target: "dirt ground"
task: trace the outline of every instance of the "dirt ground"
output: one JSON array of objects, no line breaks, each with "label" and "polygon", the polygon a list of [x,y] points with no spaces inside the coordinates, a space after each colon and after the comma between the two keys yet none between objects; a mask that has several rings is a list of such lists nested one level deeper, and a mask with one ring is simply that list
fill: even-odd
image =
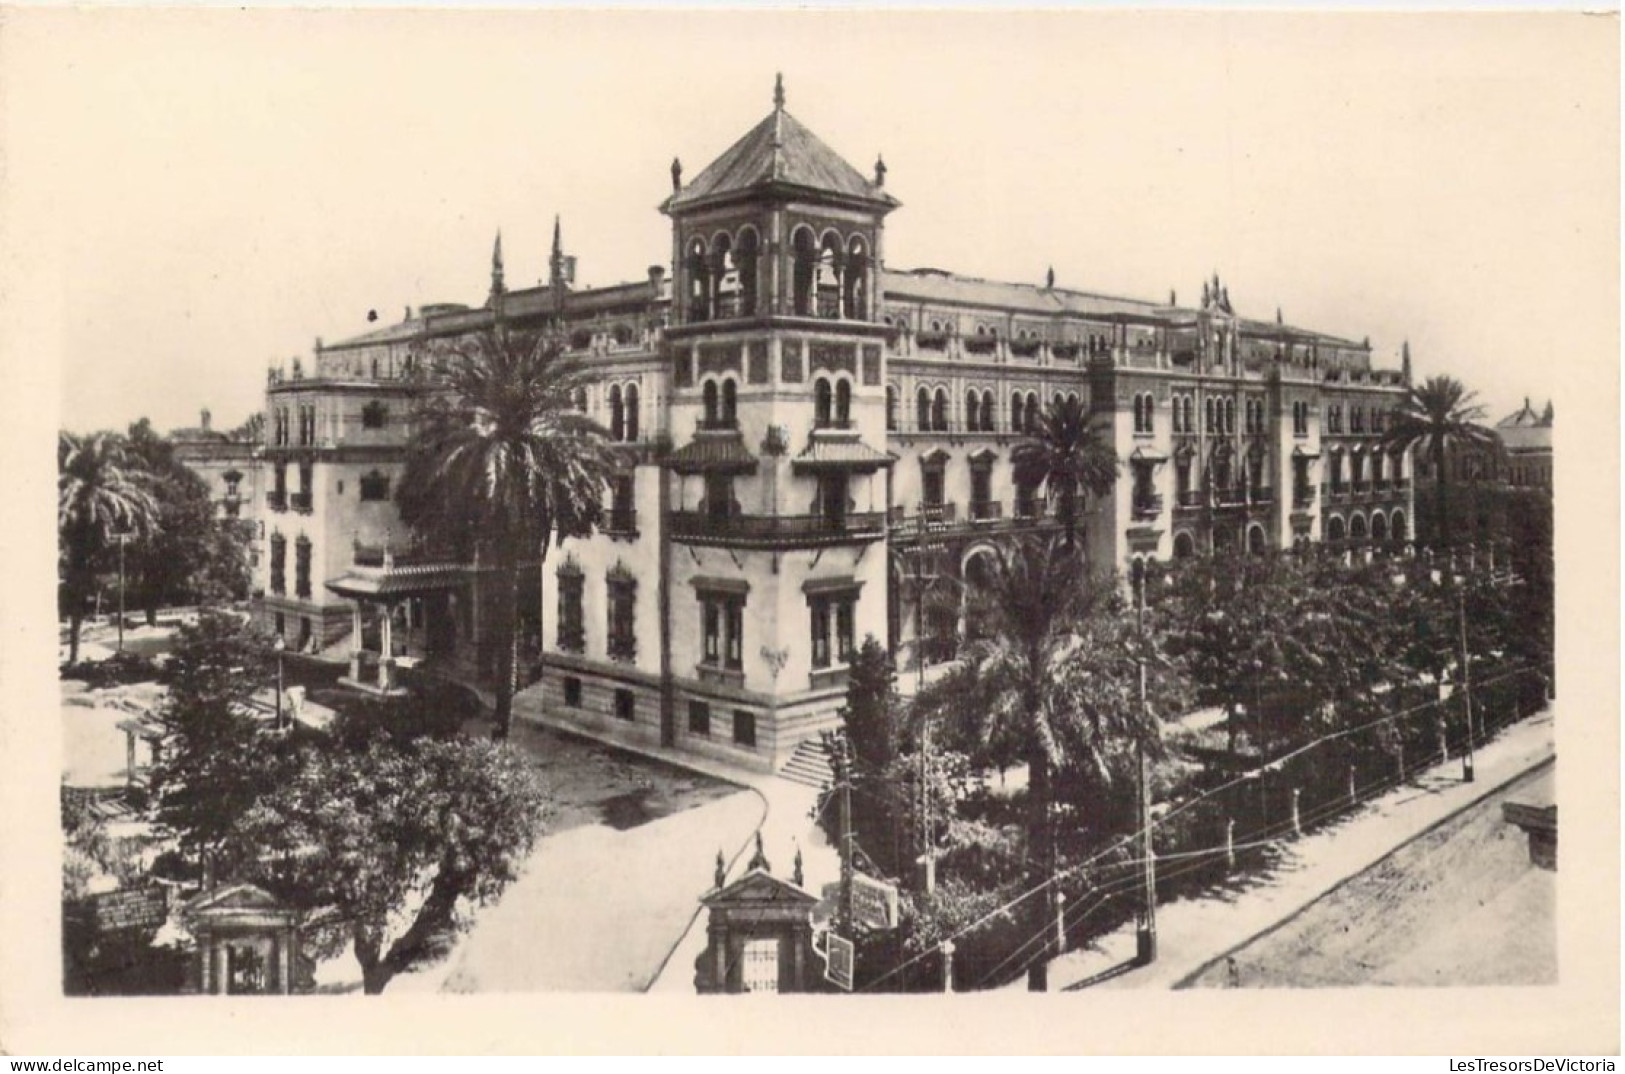
[{"label": "dirt ground", "polygon": [[1536,985],[1556,982],[1556,874],[1531,865],[1524,831],[1503,821],[1501,806],[1507,800],[1552,801],[1556,767],[1548,765],[1430,831],[1325,896],[1279,928],[1205,971],[1191,987],[1335,987],[1355,985]]}]

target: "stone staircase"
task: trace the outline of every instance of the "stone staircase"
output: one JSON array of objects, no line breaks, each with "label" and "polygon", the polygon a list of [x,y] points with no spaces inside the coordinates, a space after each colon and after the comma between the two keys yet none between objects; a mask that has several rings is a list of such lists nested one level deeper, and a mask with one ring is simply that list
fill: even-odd
[{"label": "stone staircase", "polygon": [[820,739],[814,738],[801,741],[778,773],[780,777],[795,783],[815,789],[833,786],[835,779],[832,767]]}]

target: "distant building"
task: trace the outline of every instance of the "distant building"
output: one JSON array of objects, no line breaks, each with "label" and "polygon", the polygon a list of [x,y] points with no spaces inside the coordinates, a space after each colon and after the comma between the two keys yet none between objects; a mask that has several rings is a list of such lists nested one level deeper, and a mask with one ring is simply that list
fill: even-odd
[{"label": "distant building", "polygon": [[[1527,397],[1523,406],[1494,425],[1494,442],[1480,445],[1447,445],[1444,462],[1447,478],[1445,493],[1453,544],[1503,543],[1519,532],[1518,519],[1509,518],[1509,513],[1551,512],[1554,410],[1551,402],[1538,412]],[[1426,452],[1416,454],[1417,492],[1416,496],[1417,542],[1433,545],[1441,534],[1437,502],[1437,474]]]},{"label": "distant building", "polygon": [[1238,314],[1217,274],[1192,304],[1119,298],[1057,285],[994,282],[933,269],[887,268],[883,222],[896,208],[883,161],[861,174],[786,111],[781,88],[768,115],[692,179],[675,160],[663,212],[671,221],[670,261],[634,283],[579,290],[556,223],[548,283],[509,291],[498,237],[484,305],[435,304],[272,373],[267,387],[263,510],[269,549],[256,578],[265,622],[298,648],[350,656],[352,680],[388,688],[399,662],[434,658],[485,671],[493,662],[481,614],[488,575],[476,565],[422,560],[392,501],[430,347],[494,322],[548,327],[599,375],[578,405],[608,429],[624,455],[600,533],[549,553],[545,579],[532,564],[519,615],[529,647],[546,652],[542,697],[550,714],[604,737],[672,746],[754,768],[781,768],[800,744],[836,722],[850,657],[867,633],[886,640],[905,665],[951,659],[963,614],[932,596],[974,572],[1003,535],[1057,530],[1054,506],[1012,478],[1010,451],[1054,399],[1080,399],[1125,463],[1117,487],[1082,520],[1094,564],[1116,570],[1133,558],[1252,553],[1320,540],[1350,547],[1402,546],[1413,524],[1410,455],[1384,449],[1380,435],[1407,388],[1404,371],[1373,369],[1369,343]]},{"label": "distant building", "polygon": [[202,409],[199,427],[183,427],[171,431],[167,439],[174,445],[175,460],[183,463],[207,484],[219,519],[249,518],[258,499],[258,470],[256,460],[261,446],[254,441],[233,439],[231,435],[212,428],[210,410]]}]

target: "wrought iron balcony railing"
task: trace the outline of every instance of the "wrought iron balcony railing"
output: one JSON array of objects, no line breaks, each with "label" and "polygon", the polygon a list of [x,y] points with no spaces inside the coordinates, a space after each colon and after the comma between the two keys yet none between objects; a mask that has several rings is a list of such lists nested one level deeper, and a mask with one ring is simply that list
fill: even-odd
[{"label": "wrought iron balcony railing", "polygon": [[878,538],[884,534],[885,515],[881,512],[800,515],[758,516],[738,514],[723,516],[700,512],[678,511],[669,516],[673,538],[693,542],[738,543],[775,543],[801,541],[824,541],[843,538]]},{"label": "wrought iron balcony railing", "polygon": [[313,509],[313,494],[307,490],[292,494],[291,505],[296,512],[303,514],[311,514]]},{"label": "wrought iron balcony railing", "polygon": [[1003,516],[1003,503],[996,501],[982,501],[972,500],[969,505],[971,520],[978,522],[990,522],[1000,520]]},{"label": "wrought iron balcony railing", "polygon": [[1154,493],[1148,494],[1139,494],[1134,497],[1132,508],[1133,517],[1138,520],[1155,519],[1161,515],[1164,504],[1163,495]]},{"label": "wrought iron balcony railing", "polygon": [[267,503],[271,510],[277,512],[284,512],[287,508],[287,496],[286,492],[271,491],[267,495]]}]

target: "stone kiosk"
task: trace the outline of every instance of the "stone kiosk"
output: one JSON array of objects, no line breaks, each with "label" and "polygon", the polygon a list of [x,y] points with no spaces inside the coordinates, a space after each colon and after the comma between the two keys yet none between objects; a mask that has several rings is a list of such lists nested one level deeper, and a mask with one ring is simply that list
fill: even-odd
[{"label": "stone kiosk", "polygon": [[239,883],[202,893],[186,903],[181,912],[197,943],[195,970],[196,991],[207,994],[287,994],[307,990],[308,967],[299,946],[298,911],[283,906],[273,896],[252,884]]},{"label": "stone kiosk", "polygon": [[696,961],[696,991],[701,994],[756,992],[808,992],[821,990],[821,961],[815,954],[812,942],[812,914],[818,898],[795,884],[772,876],[759,849],[747,872],[731,884],[719,886],[700,900],[709,912],[708,945]]}]

